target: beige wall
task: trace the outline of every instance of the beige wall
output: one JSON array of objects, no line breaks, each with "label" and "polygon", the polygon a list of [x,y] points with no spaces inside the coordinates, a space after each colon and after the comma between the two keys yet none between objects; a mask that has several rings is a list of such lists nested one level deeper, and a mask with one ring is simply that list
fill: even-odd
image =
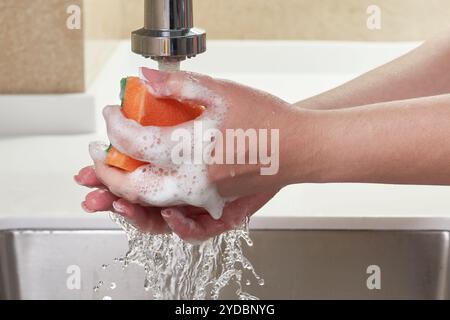
[{"label": "beige wall", "polygon": [[[445,0],[194,0],[196,26],[207,29],[209,39],[312,39],[335,40],[421,40],[449,25],[450,21],[450,0]],[[85,0],[86,28],[88,38],[127,38],[132,30],[140,28],[143,23],[143,0]],[[366,27],[367,7],[372,4],[380,6],[382,13],[382,30],[370,30]]]},{"label": "beige wall", "polygon": [[68,15],[66,11],[69,5],[82,5],[82,0],[0,0],[0,94],[7,93],[53,93],[80,92],[84,90],[84,77],[83,30],[69,30],[66,25]]},{"label": "beige wall", "polygon": [[[141,27],[143,23],[143,0],[0,0],[0,93],[54,93],[83,91],[86,80],[92,79],[104,51],[87,50],[88,73],[84,69],[84,51],[83,31],[88,39],[110,39],[129,38],[130,32]],[[209,39],[309,39],[342,40],[420,40],[447,26],[450,21],[450,0],[194,0],[196,25],[207,30]],[[66,9],[69,4],[84,5],[84,27],[80,30],[69,30],[66,26],[67,15]],[[371,3],[382,7],[382,30],[369,31],[366,26],[367,15],[366,10]],[[106,50],[105,44],[97,47]],[[94,67],[89,68],[89,60]]]}]

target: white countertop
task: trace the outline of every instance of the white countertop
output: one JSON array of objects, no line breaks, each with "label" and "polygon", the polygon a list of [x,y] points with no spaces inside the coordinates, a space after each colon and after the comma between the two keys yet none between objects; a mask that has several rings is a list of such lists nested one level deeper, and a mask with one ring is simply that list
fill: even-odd
[{"label": "white countertop", "polygon": [[[0,216],[4,218],[25,217],[87,217],[80,207],[80,203],[87,191],[74,183],[72,178],[79,168],[89,164],[88,143],[93,140],[107,140],[100,114],[101,106],[112,103],[117,103],[120,77],[132,73],[137,73],[135,64],[152,63],[127,54],[128,47],[126,43],[122,43],[89,91],[95,95],[97,100],[98,133],[86,135],[11,137],[0,138],[0,199],[1,203]],[[344,49],[343,45],[336,47],[351,51],[353,64],[358,68],[347,71],[342,65],[344,60],[336,65],[328,60],[340,55],[347,56],[348,52],[341,52],[335,48],[337,43],[314,43],[296,42],[268,43],[210,42],[210,55],[188,63],[187,68],[238,81],[269,91],[282,97],[289,101],[295,101],[329,88],[343,82],[364,71],[411,48],[412,44],[398,45],[381,44],[375,48],[381,48],[386,57],[366,63],[362,60],[368,59],[366,52],[373,52],[373,45],[350,44]],[[277,221],[273,217],[291,218],[296,217],[351,217],[355,218],[386,217],[450,217],[450,187],[374,185],[360,184],[331,184],[329,185],[293,185],[284,189],[258,213],[260,226],[275,226]],[[223,53],[229,58],[237,48],[244,57],[251,56],[255,46],[263,46],[257,50],[264,56],[264,47],[267,55],[278,46],[289,46],[291,55],[313,52],[317,55],[333,52],[327,59],[326,65],[333,66],[337,70],[320,71],[317,63],[314,67],[305,63],[306,56],[297,68],[304,68],[304,72],[293,72],[284,61],[282,66],[276,66],[279,73],[273,73],[269,67],[262,71],[251,65],[251,61],[244,61],[247,68],[239,72],[235,70],[210,70],[202,65],[227,48],[232,51]],[[237,63],[232,63],[229,68],[238,69]],[[361,57],[361,61],[354,57],[358,52]],[[297,89],[292,91],[293,83]]]}]

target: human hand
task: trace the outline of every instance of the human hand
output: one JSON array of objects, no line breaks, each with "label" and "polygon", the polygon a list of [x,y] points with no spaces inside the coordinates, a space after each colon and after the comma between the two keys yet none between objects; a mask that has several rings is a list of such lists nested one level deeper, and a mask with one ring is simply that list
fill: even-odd
[{"label": "human hand", "polygon": [[[90,166],[84,168],[74,177],[76,182],[83,186],[95,189],[87,195],[85,200],[82,204],[83,209],[89,213],[111,211],[116,213],[124,217],[133,225],[142,231],[157,234],[173,232],[180,236],[184,240],[192,242],[202,241],[230,230],[234,229],[248,217],[252,215],[276,194],[275,192],[244,197],[229,203],[224,207],[224,211],[221,219],[217,220],[213,219],[206,210],[197,207],[189,206],[183,206],[167,208],[145,206],[132,203],[113,194],[98,178],[94,167]],[[107,170],[118,170],[99,163],[97,167],[98,171]],[[108,175],[108,172],[101,173]]]},{"label": "human hand", "polygon": [[[172,150],[175,145],[171,138],[175,129],[182,129],[190,133],[194,132],[194,121],[170,128],[144,127],[135,122],[124,117],[119,107],[106,107],[104,113],[110,141],[120,151],[136,159],[153,164],[138,169],[130,174],[104,164],[105,148],[98,144],[92,144],[90,152],[95,164],[95,168],[89,167],[82,170],[76,178],[77,182],[88,187],[100,187],[87,196],[83,206],[89,212],[110,210],[127,217],[135,225],[142,230],[154,233],[173,231],[187,241],[203,240],[237,227],[246,217],[251,215],[270,199],[283,184],[283,178],[276,174],[261,176],[262,163],[245,164],[219,163],[202,164],[196,175],[189,174],[195,166],[191,165],[172,167]],[[226,157],[226,130],[269,129],[289,129],[288,123],[296,113],[287,103],[266,93],[230,82],[190,73],[163,73],[153,70],[144,69],[143,73],[150,91],[157,97],[177,99],[186,103],[201,104],[206,108],[203,116],[198,120],[222,134],[222,148],[218,148],[214,139],[214,153]],[[210,215],[212,206],[208,206],[208,201],[217,202],[224,201],[221,196],[228,197],[220,208],[221,218],[215,221]],[[165,192],[168,184],[173,189],[175,176],[185,182],[178,184],[174,192]],[[188,197],[189,193],[198,194],[205,194],[203,203]],[[267,151],[272,156],[279,151],[278,145],[271,145]],[[238,150],[230,149],[234,158],[239,157]],[[196,177],[200,187],[192,189]],[[243,153],[249,153],[248,146]]]},{"label": "human hand", "polygon": [[[214,79],[207,76],[185,72],[166,73],[143,68],[142,75],[149,89],[155,97],[175,99],[187,103],[206,106],[204,114],[197,119],[174,127],[165,128],[153,127],[144,127],[134,121],[125,118],[118,106],[105,107],[104,115],[108,131],[108,136],[113,146],[133,158],[162,167],[170,167],[174,161],[173,153],[178,143],[173,136],[180,133],[187,133],[191,142],[189,154],[195,152],[197,139],[195,135],[196,124],[201,123],[205,140],[213,139],[212,161],[206,164],[208,182],[216,188],[222,197],[240,197],[270,190],[278,189],[289,183],[291,172],[287,170],[282,170],[280,160],[281,154],[288,161],[292,145],[290,140],[298,136],[298,127],[302,126],[301,111],[278,98],[264,92],[229,81]],[[140,197],[133,186],[122,183],[120,192],[136,198]],[[245,139],[240,150],[238,134]],[[183,167],[190,171],[195,167],[191,163]],[[205,152],[211,146],[199,145]],[[158,199],[153,198],[146,202],[154,202]],[[216,130],[212,135],[208,130]],[[250,155],[257,156],[251,160]],[[229,141],[233,146],[228,147]]]}]

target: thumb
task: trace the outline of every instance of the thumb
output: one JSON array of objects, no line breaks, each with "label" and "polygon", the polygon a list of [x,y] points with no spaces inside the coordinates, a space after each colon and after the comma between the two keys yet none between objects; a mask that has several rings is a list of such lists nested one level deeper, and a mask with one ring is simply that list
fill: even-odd
[{"label": "thumb", "polygon": [[216,80],[208,76],[189,72],[164,72],[143,67],[141,70],[141,77],[149,87],[150,91],[157,97],[164,98],[171,98],[176,100],[199,104],[204,106],[207,108],[211,108],[220,103],[220,96],[222,89],[221,82],[220,80]]}]

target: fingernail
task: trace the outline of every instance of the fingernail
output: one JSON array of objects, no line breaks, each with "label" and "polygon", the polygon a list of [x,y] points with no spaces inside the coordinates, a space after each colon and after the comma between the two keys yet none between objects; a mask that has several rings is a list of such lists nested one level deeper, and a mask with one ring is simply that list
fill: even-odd
[{"label": "fingernail", "polygon": [[166,78],[167,77],[166,73],[153,69],[142,67],[140,70],[143,80],[147,80],[153,83],[159,83],[163,82]]},{"label": "fingernail", "polygon": [[95,211],[88,208],[86,204],[86,202],[82,202],[81,205],[82,208],[85,212],[90,213],[94,213]]},{"label": "fingernail", "polygon": [[161,211],[161,215],[166,218],[170,218],[172,215],[173,211],[169,209],[165,209]]},{"label": "fingernail", "polygon": [[97,192],[99,194],[103,194],[101,195],[108,193],[109,193],[109,191],[105,189],[98,189]]},{"label": "fingernail", "polygon": [[125,215],[126,211],[126,210],[125,206],[120,203],[121,202],[115,201],[114,200],[113,204],[112,204],[114,209],[118,214]]},{"label": "fingernail", "polygon": [[151,88],[154,92],[152,93],[158,93],[160,90],[162,85],[165,81],[167,78],[167,74],[163,72],[156,70],[143,67],[140,70],[141,75],[141,79],[147,83]]},{"label": "fingernail", "polygon": [[83,185],[82,181],[79,175],[75,175],[73,178],[76,183],[80,185]]}]

